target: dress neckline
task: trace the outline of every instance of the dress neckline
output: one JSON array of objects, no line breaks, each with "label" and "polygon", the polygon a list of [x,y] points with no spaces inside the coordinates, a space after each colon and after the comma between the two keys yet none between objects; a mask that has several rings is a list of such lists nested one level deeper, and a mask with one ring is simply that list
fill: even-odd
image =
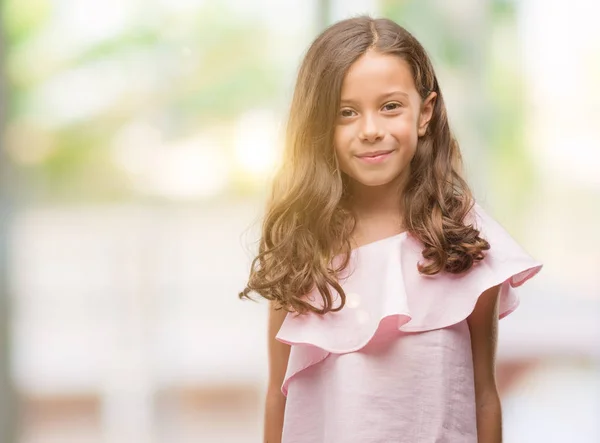
[{"label": "dress neckline", "polygon": [[369,248],[379,244],[381,244],[394,239],[399,238],[405,237],[408,233],[408,231],[403,231],[403,232],[386,237],[366,243],[351,250],[353,252],[363,249]]}]

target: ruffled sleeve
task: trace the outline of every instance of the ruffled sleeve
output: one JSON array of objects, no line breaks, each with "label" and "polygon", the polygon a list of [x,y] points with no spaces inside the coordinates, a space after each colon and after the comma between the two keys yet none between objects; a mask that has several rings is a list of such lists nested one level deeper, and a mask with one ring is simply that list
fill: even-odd
[{"label": "ruffled sleeve", "polygon": [[[472,215],[474,224],[491,246],[484,259],[465,273],[458,275],[443,273],[426,277],[418,272],[417,265],[422,260],[423,245],[410,235],[404,233],[365,245],[352,251],[348,268],[340,275],[340,282],[347,296],[346,305],[338,312],[319,315],[313,313],[302,315],[288,314],[277,335],[279,341],[292,345],[288,367],[282,391],[287,395],[287,385],[293,376],[327,357],[331,353],[345,353],[358,351],[375,336],[383,323],[406,332],[420,332],[448,327],[467,318],[473,310],[480,295],[487,289],[500,284],[499,318],[503,317],[515,310],[520,301],[514,289],[538,273],[543,266],[527,254],[507,232],[479,206],[475,205]],[[320,301],[320,296],[316,290],[305,296],[312,302]],[[339,295],[331,288],[335,306],[339,302]]]}]

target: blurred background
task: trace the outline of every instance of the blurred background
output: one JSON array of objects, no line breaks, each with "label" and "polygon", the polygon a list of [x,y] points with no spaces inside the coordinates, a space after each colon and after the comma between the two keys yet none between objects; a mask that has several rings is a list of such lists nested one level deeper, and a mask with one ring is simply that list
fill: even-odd
[{"label": "blurred background", "polygon": [[430,52],[448,105],[451,122],[462,147],[469,179],[480,203],[544,266],[543,273],[521,288],[522,306],[501,323],[498,368],[507,443],[600,442],[600,125],[600,27],[596,26],[600,3],[590,0],[105,0],[1,0],[0,101],[0,443],[246,443],[261,441],[263,398],[267,375],[266,304],[238,300],[256,247],[267,184],[281,151],[281,136],[297,69],[308,44],[329,23],[361,13],[392,18],[409,29]]}]

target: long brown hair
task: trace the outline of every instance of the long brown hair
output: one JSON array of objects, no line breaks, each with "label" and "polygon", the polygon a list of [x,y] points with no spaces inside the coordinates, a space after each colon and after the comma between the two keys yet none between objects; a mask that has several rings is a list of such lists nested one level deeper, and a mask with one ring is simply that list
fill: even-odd
[{"label": "long brown hair", "polygon": [[[333,146],[333,138],[343,79],[350,66],[368,50],[397,55],[410,65],[417,90],[423,100],[433,91],[438,94],[426,135],[419,138],[415,155],[411,163],[411,172],[403,196],[404,228],[425,245],[422,254],[428,263],[417,265],[422,274],[433,275],[442,271],[457,274],[466,271],[483,258],[489,244],[467,220],[474,203],[471,191],[461,175],[462,163],[459,147],[450,130],[444,102],[431,62],[423,47],[409,32],[391,20],[356,17],[333,24],[317,37],[308,50],[299,71],[288,120],[283,163],[274,179],[265,213],[258,256],[253,260],[248,283],[238,297],[247,299],[252,290],[284,309],[302,314],[311,311],[321,314],[339,310],[345,305],[345,294],[337,279],[337,274],[347,266],[352,249],[350,238],[355,225],[354,215],[346,204],[348,191],[347,180],[339,169]],[[321,293],[322,301],[320,308],[308,302],[304,296],[315,288]],[[341,304],[334,308],[330,286],[340,294]],[[332,261],[338,255],[344,259]]]}]

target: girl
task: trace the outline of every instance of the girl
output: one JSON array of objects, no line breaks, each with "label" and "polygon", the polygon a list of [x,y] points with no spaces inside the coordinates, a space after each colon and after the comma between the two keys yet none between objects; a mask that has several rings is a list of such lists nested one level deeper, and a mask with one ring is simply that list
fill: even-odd
[{"label": "girl", "polygon": [[269,325],[269,380],[265,416],[265,441],[292,443],[441,443],[499,443],[501,439],[501,411],[494,370],[498,319],[512,312],[519,302],[513,289],[535,275],[541,268],[474,200],[467,184],[461,176],[461,159],[458,145],[451,133],[441,90],[426,51],[410,33],[390,20],[361,17],[338,22],[324,31],[309,48],[299,72],[289,118],[283,167],[276,176],[264,222],[258,256],[253,261],[249,281],[239,297],[248,297],[252,290],[271,302]]}]

